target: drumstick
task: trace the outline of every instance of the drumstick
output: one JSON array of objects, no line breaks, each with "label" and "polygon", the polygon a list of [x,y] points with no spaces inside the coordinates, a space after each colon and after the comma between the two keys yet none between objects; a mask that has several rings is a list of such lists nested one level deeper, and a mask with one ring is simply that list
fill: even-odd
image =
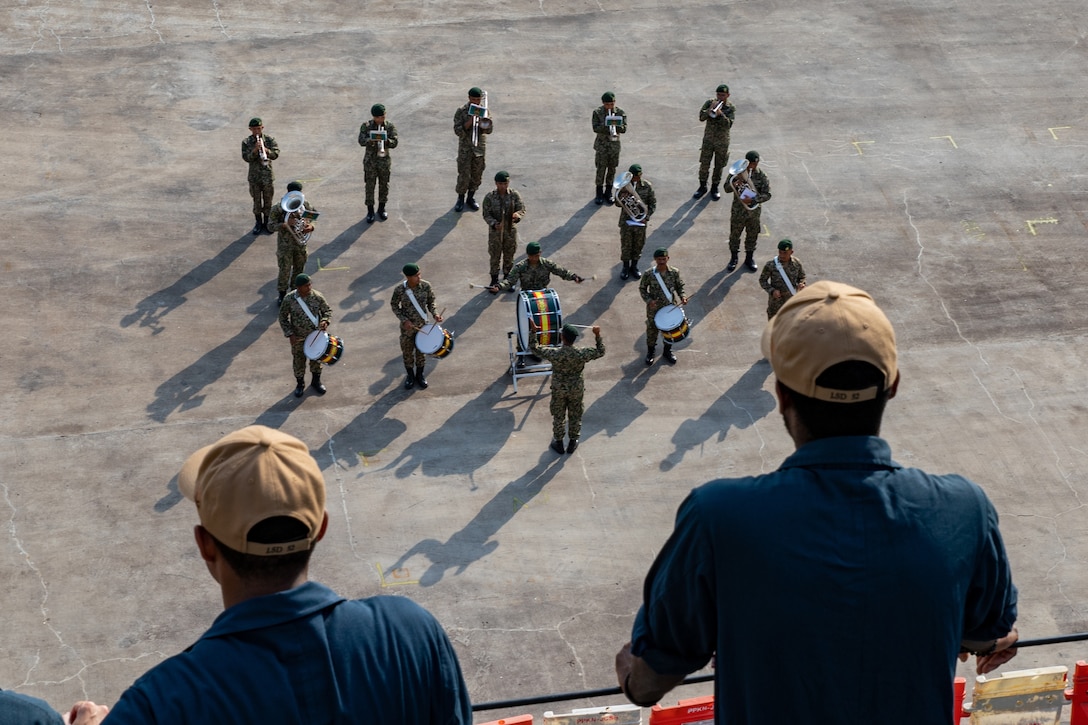
[{"label": "drumstick", "polygon": [[490,289],[491,285],[483,285],[472,283],[470,283],[469,286],[471,288],[477,288]]},{"label": "drumstick", "polygon": [[592,325],[580,325],[571,323],[567,323],[565,324],[570,324],[570,326],[581,329],[590,329],[594,326]]}]

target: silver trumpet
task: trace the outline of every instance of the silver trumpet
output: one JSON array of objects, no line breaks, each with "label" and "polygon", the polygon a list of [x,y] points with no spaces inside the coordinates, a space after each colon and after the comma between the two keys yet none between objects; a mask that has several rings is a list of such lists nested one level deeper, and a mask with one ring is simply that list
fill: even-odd
[{"label": "silver trumpet", "polygon": [[756,201],[757,194],[751,183],[747,170],[750,165],[748,159],[742,158],[730,165],[727,171],[728,176],[726,184],[732,189],[736,199],[749,211],[754,210],[761,205]]},{"label": "silver trumpet", "polygon": [[[280,205],[285,215],[284,223],[300,245],[306,246],[312,234],[312,228],[306,232],[307,218],[316,218],[316,212],[309,212],[304,208],[305,200],[304,195],[298,191],[290,191],[281,198]],[[294,220],[290,217],[298,215]]]},{"label": "silver trumpet", "polygon": [[632,183],[633,174],[629,171],[625,171],[615,179],[613,186],[613,194],[627,215],[632,221],[641,223],[645,220],[649,212],[648,207],[638,194]]},{"label": "silver trumpet", "polygon": [[716,105],[710,108],[708,112],[709,117],[713,118],[717,118],[724,113],[724,109],[725,101],[719,101]]},{"label": "silver trumpet", "polygon": [[489,132],[493,127],[493,121],[488,114],[488,99],[487,90],[483,91],[482,105],[470,104],[469,111],[472,117],[473,126],[472,129],[472,146],[478,146],[480,134]]},{"label": "silver trumpet", "polygon": [[263,136],[259,134],[256,139],[258,153],[262,166],[269,166],[269,161],[267,151],[263,141]]}]

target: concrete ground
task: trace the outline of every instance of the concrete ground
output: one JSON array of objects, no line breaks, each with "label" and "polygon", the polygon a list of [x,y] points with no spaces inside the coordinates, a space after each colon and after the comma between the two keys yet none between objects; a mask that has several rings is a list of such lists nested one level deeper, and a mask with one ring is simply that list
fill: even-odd
[{"label": "concrete ground", "polygon": [[[222,607],[190,537],[196,511],[177,492],[175,474],[188,453],[233,429],[259,421],[303,438],[323,466],[330,490],[331,531],[315,557],[314,576],[350,596],[411,596],[439,616],[455,642],[475,702],[612,686],[612,656],[628,636],[643,577],[687,491],[710,478],[772,470],[792,449],[775,409],[772,376],[758,349],[766,302],[753,274],[723,271],[730,202],[694,201],[702,103],[724,81],[737,107],[731,157],[758,148],[772,186],[757,256],[764,263],[781,237],[791,237],[811,280],[838,279],[871,290],[898,329],[903,381],[883,430],[901,463],[967,475],[983,485],[997,505],[1021,596],[1020,634],[1032,638],[1088,630],[1088,529],[1083,525],[1088,291],[1079,276],[1087,219],[1086,16],[1074,0],[937,2],[543,1],[179,3],[8,3],[0,17],[0,156],[7,211],[2,281],[7,332],[0,407],[1,576],[0,685],[44,697],[59,710],[84,697],[111,704],[137,675],[196,640]],[[602,325],[609,353],[588,366],[583,445],[572,457],[551,453],[547,380],[522,380],[515,395],[505,366],[516,296],[492,296],[468,286],[487,281],[486,232],[478,213],[455,214],[453,113],[473,84],[488,89],[494,123],[481,197],[496,170],[507,169],[529,208],[520,243],[538,239],[553,259],[594,280],[555,283],[567,322]],[[280,143],[276,193],[297,177],[321,214],[307,267],[330,304],[347,352],[325,376],[329,394],[293,399],[289,352],[276,323],[274,238],[254,237],[240,144],[253,114]],[[594,206],[591,112],[610,89],[630,117],[621,162],[641,163],[659,198],[647,247],[668,246],[687,283],[693,329],[675,367],[643,365],[644,316],[634,283],[619,282],[617,210]],[[429,366],[430,390],[405,392],[389,296],[407,261],[419,261],[457,338],[453,354]],[[366,224],[358,130],[373,102],[385,103],[402,139],[395,152],[389,222]],[[1016,666],[1074,664],[1088,649],[1078,644],[1023,649]],[[524,709],[534,713],[620,701],[603,697]],[[811,654],[783,653],[783,676],[794,676]],[[676,691],[679,698],[710,692],[699,685]]]}]

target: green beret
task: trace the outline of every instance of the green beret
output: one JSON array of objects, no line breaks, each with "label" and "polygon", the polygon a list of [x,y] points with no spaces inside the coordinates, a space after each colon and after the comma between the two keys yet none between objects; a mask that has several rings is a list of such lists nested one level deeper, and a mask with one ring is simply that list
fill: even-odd
[{"label": "green beret", "polygon": [[716,88],[716,92],[720,92],[729,93],[729,89],[728,85],[724,84],[721,84]]},{"label": "green beret", "polygon": [[386,112],[386,107],[382,104],[374,104],[370,110],[372,116],[376,117],[380,116],[384,116]]},{"label": "green beret", "polygon": [[510,174],[506,171],[498,171],[493,179],[497,182],[508,182],[510,179]]},{"label": "green beret", "polygon": [[753,162],[757,162],[760,160],[760,156],[758,152],[754,150],[750,150],[752,151],[747,152],[745,156],[746,160]]},{"label": "green beret", "polygon": [[250,119],[249,123],[249,127],[258,127],[263,126],[262,118],[255,117]]},{"label": "green beret", "polygon": [[634,175],[641,175],[642,171],[642,166],[636,163],[631,165],[628,170],[628,171]]},{"label": "green beret", "polygon": [[577,340],[580,334],[579,330],[573,325],[569,323],[563,324],[562,331],[563,337],[569,342],[573,342]]},{"label": "green beret", "polygon": [[295,288],[300,287],[310,283],[311,281],[310,276],[304,273],[299,273],[295,278]]},{"label": "green beret", "polygon": [[527,244],[526,249],[526,255],[533,255],[541,253],[541,245],[537,242],[534,241]]},{"label": "green beret", "polygon": [[469,97],[474,97],[478,98],[483,96],[483,91],[478,87],[473,87],[469,89],[468,94]]},{"label": "green beret", "polygon": [[665,247],[660,247],[655,249],[653,253],[653,258],[664,257],[668,257],[668,251]]},{"label": "green beret", "polygon": [[295,180],[288,183],[286,188],[288,192],[292,191],[296,191],[301,192],[303,189],[303,184],[299,181]]},{"label": "green beret", "polygon": [[407,277],[415,276],[420,273],[420,268],[418,264],[414,263],[409,263],[404,265],[402,269],[402,273]]},{"label": "green beret", "polygon": [[602,102],[615,102],[615,96],[614,92],[609,91],[604,93],[601,98]]},{"label": "green beret", "polygon": [[777,248],[780,250],[793,249],[793,244],[791,240],[787,239],[782,239],[778,244]]}]

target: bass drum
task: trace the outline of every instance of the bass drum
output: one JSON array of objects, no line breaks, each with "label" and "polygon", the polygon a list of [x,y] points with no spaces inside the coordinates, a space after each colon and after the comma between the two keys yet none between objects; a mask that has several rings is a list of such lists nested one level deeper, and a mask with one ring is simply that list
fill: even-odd
[{"label": "bass drum", "polygon": [[542,289],[544,290],[522,291],[519,295],[517,309],[517,330],[522,351],[529,351],[530,330],[528,322],[531,317],[537,327],[538,343],[543,346],[561,344],[562,313],[558,295],[554,289]]}]

